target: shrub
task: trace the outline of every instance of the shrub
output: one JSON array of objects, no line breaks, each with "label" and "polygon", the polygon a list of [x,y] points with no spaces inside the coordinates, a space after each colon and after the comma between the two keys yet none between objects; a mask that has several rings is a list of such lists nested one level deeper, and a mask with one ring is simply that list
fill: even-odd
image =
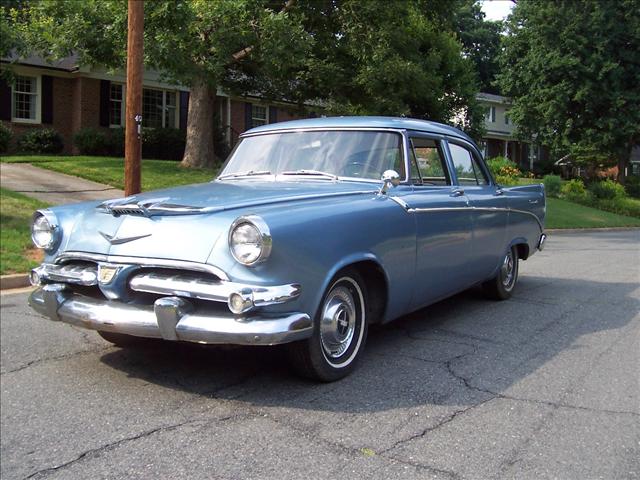
[{"label": "shrub", "polygon": [[122,157],[124,156],[125,144],[125,128],[116,128],[111,130],[106,140],[107,144],[106,143],[107,154],[111,156]]},{"label": "shrub", "polygon": [[495,179],[498,185],[505,186],[514,186],[519,184],[519,181],[517,177],[508,176],[496,175]]},{"label": "shrub", "polygon": [[562,182],[560,176],[554,175],[547,175],[543,177],[543,181],[545,188],[547,196],[552,197],[558,197],[560,193]]},{"label": "shrub", "polygon": [[626,197],[626,191],[622,185],[614,181],[607,179],[607,180],[595,182],[590,185],[589,189],[592,193],[597,199],[609,199],[622,198]]},{"label": "shrub", "polygon": [[4,124],[5,123],[0,122],[0,153],[3,153],[7,151],[12,137],[12,133],[11,129]]},{"label": "shrub", "polygon": [[640,203],[636,200],[625,197],[616,197],[611,199],[604,199],[598,200],[594,206],[597,208],[619,214],[633,217],[640,218]]},{"label": "shrub", "polygon": [[489,168],[495,177],[509,177],[515,179],[522,176],[522,173],[515,162],[513,162],[507,158],[503,157],[495,157],[488,160],[487,164]]},{"label": "shrub", "polygon": [[186,143],[186,135],[184,131],[176,128],[145,128],[142,133],[142,156],[145,158],[168,160],[181,160],[183,156]]},{"label": "shrub", "polygon": [[107,134],[100,130],[93,128],[83,128],[76,133],[73,138],[74,144],[82,155],[104,155],[109,153],[109,144]]},{"label": "shrub", "polygon": [[36,128],[29,130],[18,139],[18,150],[23,153],[48,154],[46,153],[53,154],[60,153],[64,146],[62,139],[58,132],[56,130],[48,128]]},{"label": "shrub", "polygon": [[581,179],[572,179],[564,184],[561,188],[560,192],[562,196],[571,201],[578,202],[585,202],[588,198],[588,193]]},{"label": "shrub", "polygon": [[625,189],[628,195],[636,198],[640,198],[640,177],[636,176],[630,176],[626,178]]}]

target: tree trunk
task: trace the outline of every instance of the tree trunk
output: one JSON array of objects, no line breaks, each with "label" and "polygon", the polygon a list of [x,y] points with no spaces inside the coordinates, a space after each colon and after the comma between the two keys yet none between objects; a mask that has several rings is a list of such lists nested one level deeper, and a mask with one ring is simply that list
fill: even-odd
[{"label": "tree trunk", "polygon": [[214,121],[214,103],[216,90],[205,81],[201,79],[196,79],[191,86],[188,109],[185,153],[181,163],[183,167],[202,168],[212,168],[215,161],[213,137]]}]

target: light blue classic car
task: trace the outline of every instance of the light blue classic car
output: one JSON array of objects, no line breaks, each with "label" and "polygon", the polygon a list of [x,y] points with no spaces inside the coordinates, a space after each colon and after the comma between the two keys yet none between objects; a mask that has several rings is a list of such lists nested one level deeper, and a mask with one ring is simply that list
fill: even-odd
[{"label": "light blue classic car", "polygon": [[35,212],[32,229],[33,242],[47,253],[43,264],[31,272],[32,283],[38,286],[29,299],[32,308],[51,319],[91,329],[118,346],[133,346],[138,336],[211,344],[268,345],[287,343],[292,366],[305,376],[329,382],[351,373],[364,348],[368,325],[387,322],[480,283],[492,298],[505,299],[512,295],[518,276],[518,264],[544,245],[545,194],[542,184],[504,188],[496,184],[473,140],[455,128],[427,121],[380,117],[341,117],[294,121],[262,126],[245,132],[217,178],[209,183],[151,192],[115,200],[62,206]]}]

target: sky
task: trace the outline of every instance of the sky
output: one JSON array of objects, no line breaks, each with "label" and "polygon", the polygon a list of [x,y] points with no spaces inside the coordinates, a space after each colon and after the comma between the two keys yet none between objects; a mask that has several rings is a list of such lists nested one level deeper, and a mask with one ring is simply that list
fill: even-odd
[{"label": "sky", "polygon": [[488,20],[502,20],[508,16],[514,4],[511,0],[483,0],[482,5],[482,9],[486,16],[485,19]]}]

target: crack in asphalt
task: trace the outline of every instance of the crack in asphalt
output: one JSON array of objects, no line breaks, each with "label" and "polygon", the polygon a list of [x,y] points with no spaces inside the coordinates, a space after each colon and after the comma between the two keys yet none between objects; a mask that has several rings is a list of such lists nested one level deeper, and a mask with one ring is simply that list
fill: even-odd
[{"label": "crack in asphalt", "polygon": [[74,352],[51,357],[37,358],[39,359],[32,360],[18,367],[0,373],[0,376],[2,376],[13,373],[19,372],[28,368],[42,364],[72,358],[76,356],[83,355],[91,354],[100,353],[106,350],[113,348],[113,346],[108,346],[101,348],[97,349],[85,350]]},{"label": "crack in asphalt", "polygon": [[[187,420],[176,424],[160,426],[150,430],[145,431],[133,436],[111,442],[95,448],[84,451],[73,459],[59,465],[52,467],[48,467],[37,471],[23,478],[23,480],[45,477],[54,472],[68,468],[73,465],[86,459],[91,458],[103,452],[111,450],[125,443],[145,438],[159,432],[170,431],[174,430],[189,424],[193,424],[204,421],[203,420]],[[226,420],[223,417],[222,421]]]}]

